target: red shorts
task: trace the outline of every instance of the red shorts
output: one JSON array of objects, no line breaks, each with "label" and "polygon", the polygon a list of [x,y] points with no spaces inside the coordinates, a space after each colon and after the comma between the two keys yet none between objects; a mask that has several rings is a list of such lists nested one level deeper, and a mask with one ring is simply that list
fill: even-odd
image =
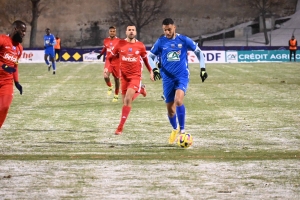
[{"label": "red shorts", "polygon": [[11,81],[6,81],[8,82],[4,82],[0,83],[0,96],[9,95],[13,95],[13,82]]},{"label": "red shorts", "polygon": [[120,78],[120,66],[118,65],[110,65],[108,61],[106,61],[105,64],[104,68],[107,68],[109,73],[110,73],[116,78]]},{"label": "red shorts", "polygon": [[141,79],[142,81],[141,77],[125,77],[123,74],[121,77],[121,94],[124,95],[126,94],[128,88],[132,88],[133,89],[137,92],[139,92],[141,87]]}]

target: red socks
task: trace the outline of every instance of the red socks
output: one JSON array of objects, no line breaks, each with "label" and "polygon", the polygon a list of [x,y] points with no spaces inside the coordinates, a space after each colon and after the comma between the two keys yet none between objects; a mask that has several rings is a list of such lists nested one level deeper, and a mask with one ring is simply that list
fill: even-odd
[{"label": "red socks", "polygon": [[122,109],[122,113],[119,126],[120,127],[124,128],[123,127],[128,117],[131,110],[131,107],[127,106],[123,106]]}]

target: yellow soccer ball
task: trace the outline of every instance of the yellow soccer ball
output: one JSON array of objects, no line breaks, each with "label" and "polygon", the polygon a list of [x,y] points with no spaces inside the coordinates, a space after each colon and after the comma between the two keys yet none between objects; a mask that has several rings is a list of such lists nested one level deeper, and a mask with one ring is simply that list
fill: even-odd
[{"label": "yellow soccer ball", "polygon": [[178,137],[177,142],[178,146],[183,147],[181,148],[186,148],[190,147],[193,143],[193,139],[191,134],[185,133],[184,134],[180,134]]}]

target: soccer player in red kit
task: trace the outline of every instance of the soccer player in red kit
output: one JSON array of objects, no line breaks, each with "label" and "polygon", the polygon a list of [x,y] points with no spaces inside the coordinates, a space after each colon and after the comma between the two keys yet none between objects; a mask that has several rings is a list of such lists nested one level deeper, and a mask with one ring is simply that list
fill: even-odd
[{"label": "soccer player in red kit", "polygon": [[[108,87],[109,87],[107,93],[109,96],[112,92],[112,84],[110,80],[110,74],[112,74],[114,78],[115,86],[115,92],[114,97],[112,101],[117,102],[118,101],[118,97],[120,85],[120,81],[119,80],[120,76],[120,72],[119,65],[120,65],[119,60],[117,57],[113,57],[112,61],[110,62],[106,59],[103,73],[104,79]],[[110,28],[109,26],[109,37],[105,38],[103,42],[104,46],[101,52],[97,57],[99,59],[105,52],[106,54],[106,58],[108,58],[111,54],[111,49],[113,49],[115,45],[119,42],[120,39],[116,36],[116,28],[115,26],[111,26]]]},{"label": "soccer player in red kit", "polygon": [[154,81],[152,69],[148,62],[147,54],[145,46],[142,42],[135,40],[136,32],[136,27],[132,25],[127,26],[126,33],[127,38],[119,41],[115,48],[111,50],[111,55],[108,59],[110,62],[114,56],[118,56],[120,60],[121,82],[121,91],[123,103],[122,112],[120,122],[117,129],[116,128],[115,134],[118,135],[122,134],[123,128],[131,110],[132,100],[136,92],[140,93],[141,88],[142,74],[142,66],[140,60],[142,58],[150,74],[150,80]]},{"label": "soccer player in red kit", "polygon": [[22,96],[22,87],[19,83],[18,76],[18,61],[22,54],[23,48],[21,44],[25,35],[26,31],[26,24],[20,20],[16,20],[12,25],[12,29],[9,35],[0,35],[0,94],[0,128],[1,128],[5,120],[10,106],[12,102],[13,96],[13,82]]}]

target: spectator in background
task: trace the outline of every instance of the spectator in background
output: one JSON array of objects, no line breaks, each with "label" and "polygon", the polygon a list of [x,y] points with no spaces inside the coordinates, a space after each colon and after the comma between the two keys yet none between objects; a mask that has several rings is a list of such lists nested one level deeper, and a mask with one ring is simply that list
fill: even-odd
[{"label": "spectator in background", "polygon": [[61,44],[61,40],[57,35],[56,38],[56,45],[54,46],[55,52],[55,59],[57,57],[56,61],[59,62],[60,60],[60,56]]},{"label": "spectator in background", "polygon": [[294,36],[293,34],[291,38],[289,41],[290,58],[290,61],[291,63],[292,55],[294,56],[294,62],[296,62],[296,57],[297,45],[297,41]]}]

